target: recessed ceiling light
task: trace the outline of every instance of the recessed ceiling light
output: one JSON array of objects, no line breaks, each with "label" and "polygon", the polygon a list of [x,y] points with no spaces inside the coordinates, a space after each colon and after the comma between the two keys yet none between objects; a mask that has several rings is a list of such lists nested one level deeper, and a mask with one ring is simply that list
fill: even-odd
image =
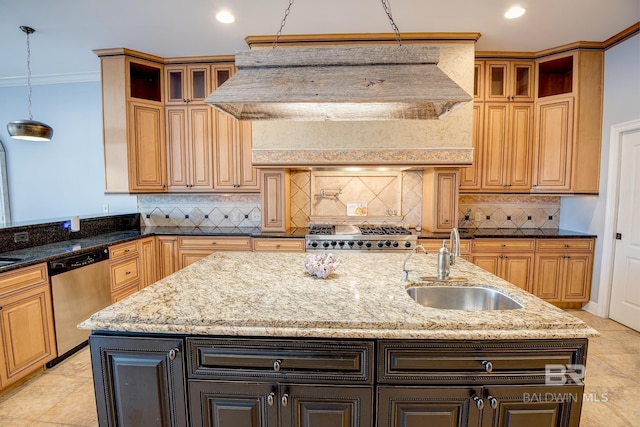
[{"label": "recessed ceiling light", "polygon": [[224,23],[232,23],[235,21],[235,17],[228,11],[220,11],[220,12],[216,14],[216,18],[219,22]]},{"label": "recessed ceiling light", "polygon": [[517,18],[522,16],[527,11],[523,8],[518,6],[515,6],[511,8],[506,12],[505,11],[504,17],[508,19],[512,19]]}]

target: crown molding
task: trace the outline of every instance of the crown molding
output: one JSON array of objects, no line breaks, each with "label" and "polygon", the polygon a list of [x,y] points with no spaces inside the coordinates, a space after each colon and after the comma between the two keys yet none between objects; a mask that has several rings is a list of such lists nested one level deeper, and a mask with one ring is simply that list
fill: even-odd
[{"label": "crown molding", "polygon": [[[88,73],[56,74],[31,76],[31,86],[40,85],[73,83],[94,82],[100,82],[100,71]],[[16,77],[0,78],[0,87],[27,86],[27,76]]]}]

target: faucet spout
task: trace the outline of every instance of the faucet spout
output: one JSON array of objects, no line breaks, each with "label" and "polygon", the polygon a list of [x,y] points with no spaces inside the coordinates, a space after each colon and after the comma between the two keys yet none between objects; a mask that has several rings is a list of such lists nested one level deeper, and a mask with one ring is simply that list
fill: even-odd
[{"label": "faucet spout", "polygon": [[[450,265],[455,265],[455,259],[460,256],[460,240],[458,231],[456,228],[452,228],[450,236]],[[454,242],[455,244],[455,250],[454,247]]]},{"label": "faucet spout", "polygon": [[402,281],[407,281],[408,279],[408,275],[409,271],[406,268],[406,264],[409,259],[418,249],[422,250],[424,254],[427,254],[427,250],[421,245],[417,245],[413,251],[409,252],[409,253],[405,259],[403,264],[402,275]]}]

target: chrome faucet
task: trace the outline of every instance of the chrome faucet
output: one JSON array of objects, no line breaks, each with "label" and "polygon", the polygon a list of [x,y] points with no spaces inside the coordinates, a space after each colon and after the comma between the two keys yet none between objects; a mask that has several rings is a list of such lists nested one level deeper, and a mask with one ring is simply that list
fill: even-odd
[{"label": "chrome faucet", "polygon": [[450,235],[449,250],[446,246],[446,240],[443,240],[443,244],[438,253],[438,280],[446,280],[449,278],[450,270],[450,266],[455,265],[455,260],[457,256],[460,256],[460,245],[459,234],[457,230],[453,228]]},{"label": "chrome faucet", "polygon": [[408,279],[408,275],[409,271],[406,268],[406,264],[409,259],[418,249],[422,250],[424,254],[428,253],[426,249],[421,245],[417,245],[414,250],[409,253],[405,259],[403,264],[402,275],[402,281],[407,281]]}]

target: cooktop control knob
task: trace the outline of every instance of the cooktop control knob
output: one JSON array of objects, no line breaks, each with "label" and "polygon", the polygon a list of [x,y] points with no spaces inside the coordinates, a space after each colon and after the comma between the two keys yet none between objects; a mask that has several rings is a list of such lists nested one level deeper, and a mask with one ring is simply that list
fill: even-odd
[{"label": "cooktop control knob", "polygon": [[387,239],[384,243],[385,246],[389,247],[391,244],[392,243],[388,240]]},{"label": "cooktop control knob", "polygon": [[355,242],[351,240],[349,241],[348,242],[349,247],[353,247]]},{"label": "cooktop control knob", "polygon": [[315,249],[318,245],[318,242],[314,241],[311,243],[312,248],[313,246]]},{"label": "cooktop control knob", "polygon": [[406,248],[410,248],[411,246],[411,242],[407,241],[406,241],[404,245]]},{"label": "cooktop control knob", "polygon": [[322,243],[323,247],[326,248],[329,246],[329,242],[326,242],[326,241]]},{"label": "cooktop control knob", "polygon": [[397,241],[393,241],[395,242],[392,242],[392,246],[395,248],[396,248],[400,245],[399,244]]},{"label": "cooktop control knob", "polygon": [[337,243],[336,241],[331,241],[331,246],[334,246],[335,247]]},{"label": "cooktop control knob", "polygon": [[373,245],[372,244],[370,241],[367,241],[365,244],[366,247],[369,248]]},{"label": "cooktop control knob", "polygon": [[362,240],[359,240],[357,243],[357,245],[361,247],[364,243]]},{"label": "cooktop control knob", "polygon": [[376,245],[377,245],[378,248],[382,248],[384,245],[385,244],[381,241],[378,241]]},{"label": "cooktop control knob", "polygon": [[342,247],[345,245],[345,242],[343,241],[339,241],[338,244],[341,248]]}]

